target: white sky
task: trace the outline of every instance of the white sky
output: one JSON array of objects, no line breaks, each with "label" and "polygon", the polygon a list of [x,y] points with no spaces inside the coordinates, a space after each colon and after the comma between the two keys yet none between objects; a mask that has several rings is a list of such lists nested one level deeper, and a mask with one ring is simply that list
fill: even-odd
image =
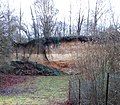
[{"label": "white sky", "polygon": [[[61,20],[62,22],[65,16],[66,20],[67,22],[68,20],[69,14],[70,8],[69,10],[70,6],[70,1],[71,1],[72,7],[72,18],[73,20],[71,21],[76,21],[76,14],[78,13],[78,9],[80,8],[78,8],[80,3],[79,2],[80,0],[54,0],[55,7],[59,10],[58,17],[59,22]],[[24,12],[24,17],[28,23],[31,19],[30,10],[30,6],[33,2],[34,0],[5,0],[11,2],[10,3],[10,7],[12,8],[15,8],[16,12],[17,10],[19,14],[20,1],[21,3],[22,12]],[[118,17],[119,15],[120,17],[120,0],[111,0],[113,7],[114,5],[114,10]],[[87,0],[82,0],[83,1],[82,6],[83,9],[84,7],[84,12],[82,13],[87,13],[85,12],[87,9],[86,10]],[[91,6],[91,8],[93,8],[95,3],[94,1],[96,0],[90,0]],[[6,1],[4,0],[2,0],[4,1]]]}]

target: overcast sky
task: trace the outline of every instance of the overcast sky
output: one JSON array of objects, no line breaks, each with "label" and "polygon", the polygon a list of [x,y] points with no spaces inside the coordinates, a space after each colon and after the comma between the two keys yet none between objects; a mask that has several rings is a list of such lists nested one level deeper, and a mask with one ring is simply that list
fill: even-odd
[{"label": "overcast sky", "polygon": [[[69,20],[68,16],[69,18],[70,5],[70,1],[71,1],[72,7],[72,18],[73,20],[71,21],[75,22],[76,21],[76,17],[78,16],[76,16],[78,13],[79,2],[80,0],[54,0],[55,7],[59,10],[58,17],[59,22],[61,20],[62,22],[65,16],[67,22],[68,20],[69,22],[68,18]],[[27,22],[29,22],[31,20],[30,9],[30,5],[32,5],[34,0],[7,0],[6,1],[9,1],[10,2],[10,6],[11,8],[15,8],[16,11],[19,11],[20,3],[21,3],[22,12],[24,12],[24,17]],[[120,0],[110,0],[112,3],[113,9],[117,15],[118,16],[120,16]],[[82,0],[83,1],[82,4],[83,12],[85,16],[86,14],[86,9],[87,11],[86,5],[87,7],[87,0]],[[94,8],[95,4],[95,2],[94,2],[95,0],[90,0],[90,4],[91,8]],[[3,0],[2,1],[4,2],[5,0]],[[15,12],[18,13],[20,12]]]}]

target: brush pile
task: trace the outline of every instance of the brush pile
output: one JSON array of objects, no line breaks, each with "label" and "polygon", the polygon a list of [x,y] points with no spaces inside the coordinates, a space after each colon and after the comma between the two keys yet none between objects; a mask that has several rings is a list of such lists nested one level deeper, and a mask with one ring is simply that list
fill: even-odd
[{"label": "brush pile", "polygon": [[10,67],[9,68],[9,71],[8,69],[6,73],[5,70],[6,72],[5,68],[3,67],[0,71],[1,72],[5,74],[9,74],[20,75],[34,75],[49,76],[56,76],[63,75],[67,74],[62,71],[58,70],[54,68],[51,68],[45,65],[39,64],[35,62],[27,61],[11,61],[10,65],[6,68]]}]

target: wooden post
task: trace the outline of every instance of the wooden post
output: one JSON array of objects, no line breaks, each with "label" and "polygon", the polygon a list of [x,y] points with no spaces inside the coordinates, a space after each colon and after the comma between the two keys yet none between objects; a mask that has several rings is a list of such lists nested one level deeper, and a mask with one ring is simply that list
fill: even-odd
[{"label": "wooden post", "polygon": [[71,104],[71,97],[70,93],[72,92],[70,92],[71,88],[70,90],[71,86],[71,83],[69,79],[69,93],[68,98],[69,96],[69,101]]},{"label": "wooden post", "polygon": [[109,73],[107,73],[107,77],[106,90],[106,104],[104,105],[107,105],[108,101],[108,96],[109,84]]},{"label": "wooden post", "polygon": [[78,97],[79,101],[79,105],[80,105],[80,101],[81,95],[81,88],[80,90],[81,86],[81,82],[79,78],[79,99]]}]

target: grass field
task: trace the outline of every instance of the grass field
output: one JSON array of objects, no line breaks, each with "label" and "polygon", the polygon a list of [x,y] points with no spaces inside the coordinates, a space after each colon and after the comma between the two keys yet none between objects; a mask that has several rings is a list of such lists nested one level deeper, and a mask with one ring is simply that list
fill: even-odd
[{"label": "grass field", "polygon": [[28,77],[28,80],[24,81],[26,82],[19,83],[14,84],[14,85],[3,88],[0,94],[0,105],[53,105],[54,102],[63,102],[67,100],[68,98],[68,77],[47,77],[44,76],[40,77]]}]

